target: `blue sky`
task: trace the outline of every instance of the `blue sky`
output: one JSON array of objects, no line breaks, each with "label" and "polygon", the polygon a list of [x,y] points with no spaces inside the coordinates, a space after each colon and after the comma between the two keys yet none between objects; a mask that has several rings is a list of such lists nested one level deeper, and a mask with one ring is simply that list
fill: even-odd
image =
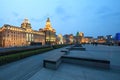
[{"label": "blue sky", "polygon": [[51,21],[52,27],[56,29],[57,34],[68,34],[73,33],[71,34],[76,34],[77,31],[82,32],[83,32],[85,36],[93,36],[95,37],[99,35],[108,35],[110,34],[114,36],[116,34],[114,33],[120,32],[120,0],[0,0],[0,25],[2,28],[2,25],[7,24],[15,25],[16,26],[20,26],[24,18],[28,18],[31,23],[32,27],[32,29],[37,30],[40,28],[44,28],[45,26],[46,21],[47,17],[49,17]]}]

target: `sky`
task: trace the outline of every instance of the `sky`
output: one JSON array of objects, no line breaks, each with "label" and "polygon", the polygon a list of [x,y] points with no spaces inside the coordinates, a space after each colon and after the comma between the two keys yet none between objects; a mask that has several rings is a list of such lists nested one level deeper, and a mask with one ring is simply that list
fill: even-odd
[{"label": "sky", "polygon": [[50,18],[51,23],[52,27],[56,30],[56,34],[63,34],[61,35],[68,34],[74,34],[74,35],[78,32],[83,32],[85,36],[91,36],[95,37],[100,36],[113,35],[114,37],[116,33],[120,32],[120,0],[0,0],[0,26],[1,28],[4,24],[8,24],[21,27],[20,26],[21,24],[25,18],[28,18],[32,26],[33,31],[34,30],[38,30],[45,27],[45,24],[48,17]]}]

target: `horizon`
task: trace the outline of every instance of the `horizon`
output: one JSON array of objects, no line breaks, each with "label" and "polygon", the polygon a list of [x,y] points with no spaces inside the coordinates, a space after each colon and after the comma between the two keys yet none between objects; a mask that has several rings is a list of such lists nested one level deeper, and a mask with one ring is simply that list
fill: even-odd
[{"label": "horizon", "polygon": [[44,1],[38,0],[18,0],[13,0],[9,1],[5,0],[0,0],[1,4],[0,7],[2,8],[0,11],[1,12],[0,19],[0,27],[1,27],[5,24],[13,25],[15,26],[19,26],[19,28],[21,24],[26,17],[28,18],[32,26],[32,29],[35,30],[39,30],[40,28],[44,28],[46,23],[47,18],[49,17],[51,22],[52,27],[56,30],[56,34],[58,35],[59,34],[65,35],[66,34],[71,34],[75,35],[78,32],[83,32],[85,36],[91,36],[95,38],[98,36],[102,36],[111,35],[114,37],[116,33],[119,33],[120,27],[119,28],[120,24],[119,22],[120,20],[120,9],[119,11],[120,4],[119,6],[120,1],[118,0],[105,0],[107,1],[101,0],[102,1],[96,0],[97,1],[91,0],[90,1],[84,0],[70,0],[72,1],[66,0],[67,1],[61,0],[51,0],[53,1],[45,0]]}]

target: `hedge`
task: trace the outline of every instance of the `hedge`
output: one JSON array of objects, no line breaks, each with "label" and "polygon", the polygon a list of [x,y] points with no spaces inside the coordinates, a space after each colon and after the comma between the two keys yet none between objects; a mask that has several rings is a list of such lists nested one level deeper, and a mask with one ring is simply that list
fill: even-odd
[{"label": "hedge", "polygon": [[55,49],[64,47],[70,45],[68,44],[63,44],[61,45],[53,45],[52,47]]},{"label": "hedge", "polygon": [[[69,45],[52,45],[54,46],[43,47],[39,48],[27,49],[19,51],[20,50],[17,51],[16,49],[14,52],[14,50],[10,52],[7,53],[11,53],[9,55],[7,54],[3,56],[0,56],[0,65],[6,64],[11,62],[19,60],[30,56],[38,54],[49,51],[55,49],[67,46]],[[12,54],[12,52],[13,52],[13,53]],[[15,53],[16,52],[18,53]]]},{"label": "hedge", "polygon": [[52,50],[54,48],[44,48],[46,49],[41,49],[30,51],[22,52],[15,54],[8,55],[4,56],[0,56],[0,65],[1,65],[11,62],[25,58],[30,56],[42,53],[48,51]]},{"label": "hedge", "polygon": [[37,47],[33,48],[29,48],[25,47],[14,49],[16,50],[9,50],[1,52],[0,51],[0,56],[2,56],[14,54],[21,52],[25,52],[29,50],[30,51],[39,49],[48,48],[51,46],[41,46],[43,47],[39,47],[35,48]]}]

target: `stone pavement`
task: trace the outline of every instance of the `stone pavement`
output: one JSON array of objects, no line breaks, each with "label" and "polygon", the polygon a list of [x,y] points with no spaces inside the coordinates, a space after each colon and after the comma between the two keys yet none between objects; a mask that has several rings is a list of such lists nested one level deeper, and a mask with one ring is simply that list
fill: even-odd
[{"label": "stone pavement", "polygon": [[104,59],[109,60],[111,61],[111,65],[112,65],[110,70],[107,70],[95,68],[91,68],[83,66],[73,64],[69,64],[63,63],[59,66],[58,70],[52,70],[43,68],[29,79],[30,80],[120,80],[120,75],[119,77],[120,73],[120,49],[119,49],[120,47],[114,46],[105,46],[101,45],[94,47],[96,46],[87,45],[85,46],[87,50],[85,51],[71,51],[69,55],[75,56],[79,57],[78,56],[87,58]]},{"label": "stone pavement", "polygon": [[43,68],[29,79],[30,80],[120,80],[120,73],[112,71],[105,70],[86,67],[75,65],[71,64],[67,64],[63,63],[63,65],[62,63],[58,70],[54,70],[48,69]]},{"label": "stone pavement", "polygon": [[99,69],[95,68],[91,68],[84,66],[72,64],[62,63],[57,70],[54,70],[43,68],[42,63],[43,59],[50,56],[50,55],[55,54],[57,53],[55,52],[62,50],[60,49],[59,49],[47,52],[43,54],[36,55],[22,60],[11,63],[7,65],[1,66],[0,69],[0,80],[120,80],[120,47],[118,46],[106,46],[100,45],[96,46],[88,45],[83,46],[86,47],[86,51],[71,51],[69,55],[76,56],[84,57],[88,57],[98,59],[103,59],[110,60],[111,62],[111,69],[109,70]]},{"label": "stone pavement", "polygon": [[64,48],[59,48],[61,49],[57,49],[44,53],[45,54],[40,54],[26,58],[12,63],[10,63],[6,65],[2,66],[0,66],[0,80],[26,80],[36,73],[36,72],[40,71],[43,67],[42,63],[43,65],[43,59],[50,56],[54,54],[57,54],[57,52],[62,50]]}]

